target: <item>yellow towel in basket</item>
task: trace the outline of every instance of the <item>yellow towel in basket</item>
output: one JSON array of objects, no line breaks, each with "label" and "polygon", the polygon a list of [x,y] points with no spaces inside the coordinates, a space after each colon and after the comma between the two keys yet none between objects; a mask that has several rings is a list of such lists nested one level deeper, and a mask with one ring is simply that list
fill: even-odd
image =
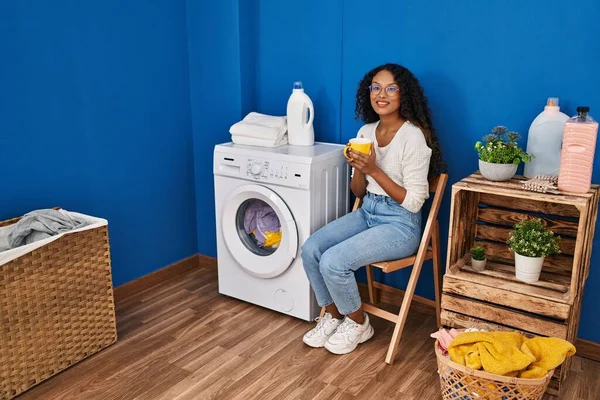
[{"label": "yellow towel in basket", "polygon": [[520,378],[537,378],[542,377],[549,371],[561,365],[567,357],[574,355],[576,351],[574,345],[567,341],[561,339],[555,338],[536,337],[536,338],[525,340],[521,348],[523,352],[531,354],[535,357],[536,361],[528,366],[527,370],[522,372]]},{"label": "yellow towel in basket", "polygon": [[452,341],[448,350],[451,360],[476,370],[484,370],[490,373],[501,375],[516,376],[519,371],[526,369],[528,365],[535,361],[535,357],[531,354],[524,354],[520,349],[524,338],[521,334],[514,332],[467,332],[457,335]]},{"label": "yellow towel in basket", "polygon": [[541,378],[564,361],[566,357],[574,354],[575,350],[573,345],[561,339],[555,338],[538,338],[530,339],[517,332],[466,332],[458,335],[454,338],[448,350],[451,359],[455,362],[473,369],[480,370],[499,375],[510,376],[517,376],[523,378]]}]

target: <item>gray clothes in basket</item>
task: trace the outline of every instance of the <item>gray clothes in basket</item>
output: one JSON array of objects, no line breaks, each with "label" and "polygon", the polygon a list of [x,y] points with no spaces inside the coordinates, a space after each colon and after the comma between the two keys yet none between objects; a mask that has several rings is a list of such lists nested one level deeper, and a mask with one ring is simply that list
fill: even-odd
[{"label": "gray clothes in basket", "polygon": [[88,222],[83,219],[74,218],[67,213],[60,210],[48,209],[42,209],[30,212],[26,214],[16,223],[7,227],[0,229],[0,251],[4,251],[24,245],[32,243],[39,240],[88,225]]}]

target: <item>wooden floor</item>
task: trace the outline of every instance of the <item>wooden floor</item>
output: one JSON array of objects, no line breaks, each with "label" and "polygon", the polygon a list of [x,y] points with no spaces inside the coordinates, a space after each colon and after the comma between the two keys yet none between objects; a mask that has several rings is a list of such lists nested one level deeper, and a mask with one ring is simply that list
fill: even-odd
[{"label": "wooden floor", "polygon": [[[384,364],[384,357],[391,334],[391,324],[375,317],[371,320],[376,332],[374,338],[349,355],[335,356],[322,349],[312,349],[302,343],[301,338],[312,324],[217,294],[216,269],[207,267],[170,280],[117,303],[119,339],[113,346],[67,370],[25,393],[18,399],[104,399],[245,399],[414,399],[423,400],[440,398],[433,343],[428,335],[435,330],[434,317],[411,310],[398,357],[394,366]],[[600,364],[576,357],[562,399],[592,400],[600,398]]]}]

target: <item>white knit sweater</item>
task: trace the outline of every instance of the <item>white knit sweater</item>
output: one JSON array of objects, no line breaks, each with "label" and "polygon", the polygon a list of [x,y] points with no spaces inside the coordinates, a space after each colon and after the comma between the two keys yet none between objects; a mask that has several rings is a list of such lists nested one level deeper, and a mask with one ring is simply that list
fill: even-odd
[{"label": "white knit sweater", "polygon": [[[373,141],[376,154],[376,164],[397,184],[405,188],[407,193],[401,206],[414,213],[418,212],[429,195],[428,174],[430,160],[432,151],[427,145],[421,129],[408,121],[403,124],[389,144],[384,147],[379,147],[376,136],[376,128],[380,121],[373,123],[367,124],[360,128],[357,137],[363,137]],[[389,196],[371,176],[367,175],[367,190],[374,194]]]}]

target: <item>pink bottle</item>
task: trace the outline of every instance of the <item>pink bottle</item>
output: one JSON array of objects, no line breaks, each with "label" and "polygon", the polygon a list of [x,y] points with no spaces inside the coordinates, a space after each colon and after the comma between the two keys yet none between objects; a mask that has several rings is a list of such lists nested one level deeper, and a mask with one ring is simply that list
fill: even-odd
[{"label": "pink bottle", "polygon": [[589,107],[577,107],[578,115],[571,118],[565,123],[562,144],[560,165],[558,177],[558,188],[562,191],[578,193],[584,193],[588,192],[591,186],[591,182],[596,141],[599,124],[593,118],[588,115],[589,111]]}]

